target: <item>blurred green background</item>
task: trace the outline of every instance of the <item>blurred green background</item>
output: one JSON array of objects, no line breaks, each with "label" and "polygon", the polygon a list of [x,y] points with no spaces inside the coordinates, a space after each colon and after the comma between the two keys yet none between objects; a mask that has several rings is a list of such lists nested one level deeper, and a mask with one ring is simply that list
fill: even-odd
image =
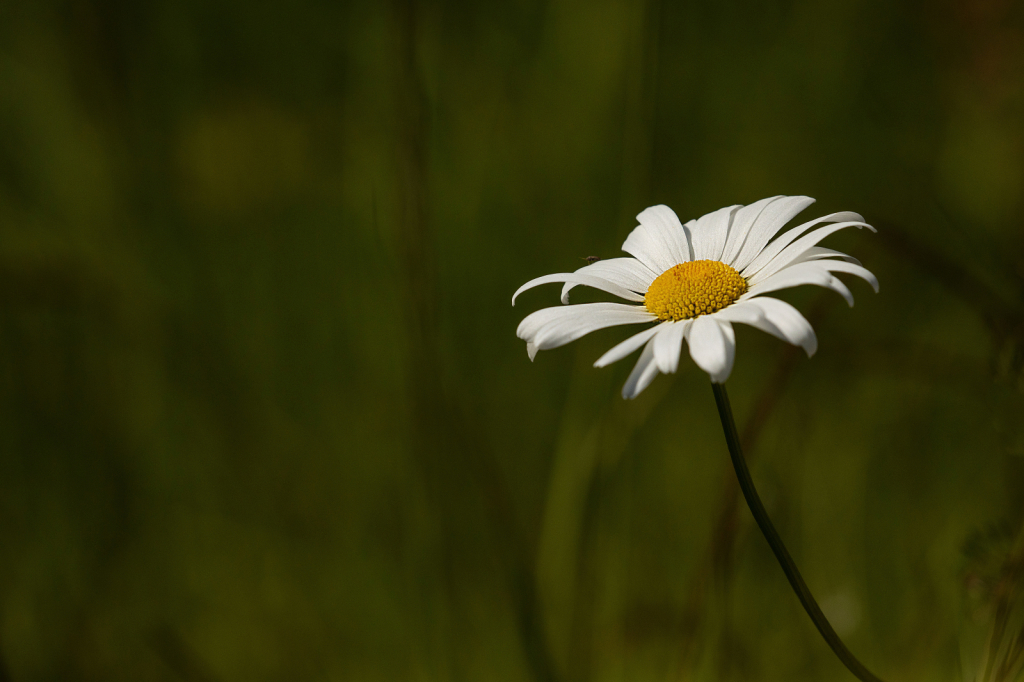
[{"label": "blurred green background", "polygon": [[880,232],[844,231],[824,244],[854,254],[880,278],[881,294],[854,280],[855,309],[830,292],[807,287],[786,294],[815,324],[821,348],[814,358],[744,327],[729,388],[756,483],[811,588],[851,649],[885,680],[1010,680],[1018,673],[1024,534],[1024,7],[1010,0],[702,2],[571,0],[483,2],[12,1],[0,3],[0,680],[352,680],[598,682],[617,680],[850,680],[800,608],[738,495],[707,378],[687,360],[631,403],[618,396],[633,359],[596,371],[590,364],[627,332],[611,328],[529,361],[514,328],[527,312],[557,303],[558,286],[535,289],[510,308],[511,293],[530,277],[582,267],[581,256],[614,256],[644,207],[666,202],[685,219],[778,193],[817,196],[803,220],[838,210],[860,211]]}]

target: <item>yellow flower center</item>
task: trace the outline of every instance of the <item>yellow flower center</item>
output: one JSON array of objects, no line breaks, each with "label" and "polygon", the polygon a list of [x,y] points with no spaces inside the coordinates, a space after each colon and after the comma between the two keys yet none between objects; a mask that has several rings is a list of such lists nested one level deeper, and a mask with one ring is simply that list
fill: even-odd
[{"label": "yellow flower center", "polygon": [[735,302],[748,288],[747,282],[736,270],[722,262],[711,260],[698,260],[677,265],[659,275],[647,290],[644,299],[646,308],[662,320],[683,320],[718,311]]}]

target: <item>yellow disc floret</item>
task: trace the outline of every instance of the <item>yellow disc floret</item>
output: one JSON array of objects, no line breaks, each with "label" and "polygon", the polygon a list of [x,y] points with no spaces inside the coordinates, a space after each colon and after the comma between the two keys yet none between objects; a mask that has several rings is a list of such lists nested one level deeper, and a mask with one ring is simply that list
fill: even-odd
[{"label": "yellow disc floret", "polygon": [[683,320],[715,312],[735,302],[748,288],[747,282],[736,270],[722,262],[711,260],[698,260],[677,265],[664,272],[654,280],[645,294],[644,301],[646,308],[662,320]]}]

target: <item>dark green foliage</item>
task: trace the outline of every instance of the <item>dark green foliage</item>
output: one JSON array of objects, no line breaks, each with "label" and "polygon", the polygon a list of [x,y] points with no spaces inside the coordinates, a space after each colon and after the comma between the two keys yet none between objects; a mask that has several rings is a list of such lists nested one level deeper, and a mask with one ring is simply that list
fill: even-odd
[{"label": "dark green foliage", "polygon": [[1010,679],[1019,642],[1024,474],[1024,31],[1019,2],[584,2],[440,3],[67,0],[0,3],[0,680],[435,680],[440,681],[849,680],[810,624],[739,499],[706,377],[688,361],[629,404],[618,396],[632,360],[599,371],[590,365],[626,332],[610,329],[529,361],[514,328],[527,312],[557,303],[558,286],[528,292],[511,308],[511,293],[532,276],[580,268],[582,256],[614,257],[643,207],[666,202],[684,219],[777,193],[817,196],[807,219],[838,210],[861,211],[880,233],[846,230],[824,244],[856,255],[881,281],[880,295],[854,280],[855,309],[820,289],[786,293],[814,323],[821,345],[813,360],[762,333],[741,328],[730,392],[751,470],[768,510],[833,626],[867,666],[887,680]]}]

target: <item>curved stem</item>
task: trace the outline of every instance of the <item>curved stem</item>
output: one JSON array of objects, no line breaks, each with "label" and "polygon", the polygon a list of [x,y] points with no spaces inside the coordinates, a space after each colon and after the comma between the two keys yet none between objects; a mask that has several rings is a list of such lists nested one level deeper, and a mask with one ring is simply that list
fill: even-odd
[{"label": "curved stem", "polygon": [[871,673],[845,646],[824,615],[802,577],[770,519],[758,495],[743,456],[738,435],[724,384],[712,383],[713,390],[731,457],[743,495],[757,523],[805,610],[829,646],[850,672],[863,682],[881,682],[880,678]]}]

